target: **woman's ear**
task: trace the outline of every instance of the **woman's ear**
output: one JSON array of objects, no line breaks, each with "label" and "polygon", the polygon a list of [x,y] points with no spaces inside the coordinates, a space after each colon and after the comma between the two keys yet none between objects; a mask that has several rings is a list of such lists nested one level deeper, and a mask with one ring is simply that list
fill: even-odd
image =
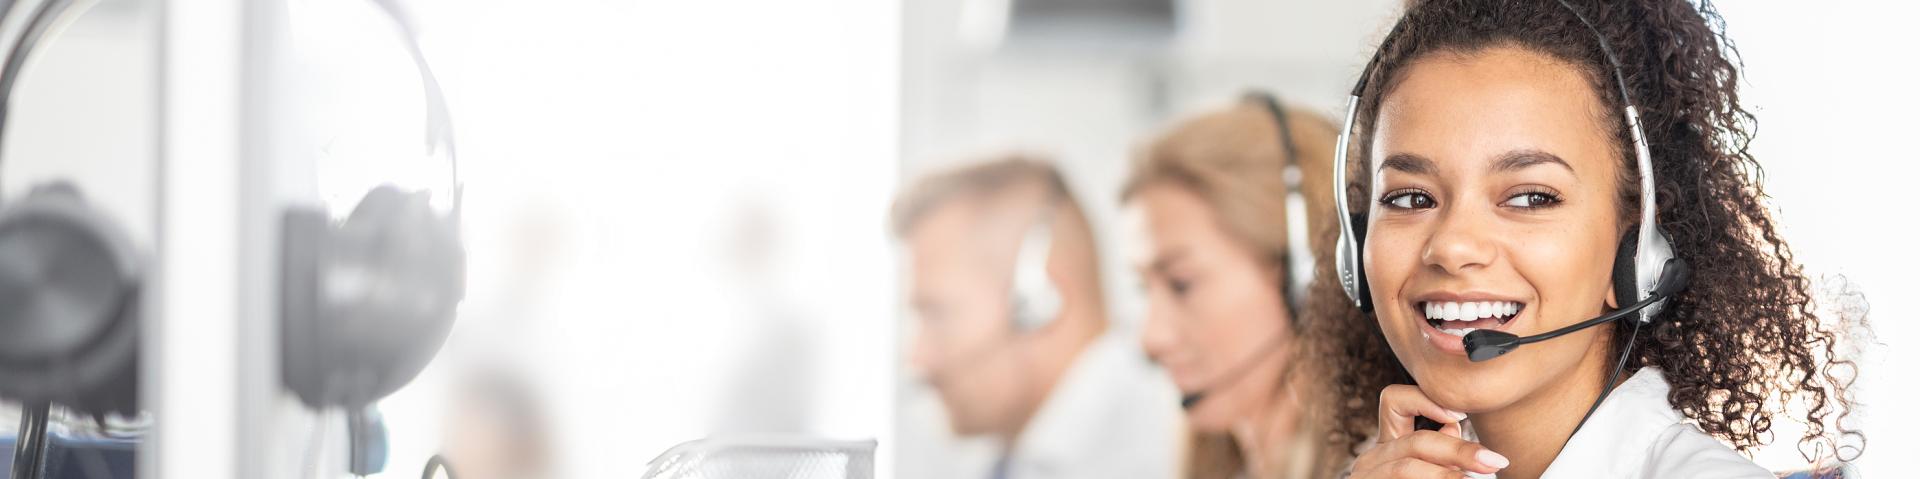
[{"label": "woman's ear", "polygon": [[1615,310],[1620,308],[1619,302],[1614,288],[1608,286],[1606,295],[1605,304],[1607,310]]}]

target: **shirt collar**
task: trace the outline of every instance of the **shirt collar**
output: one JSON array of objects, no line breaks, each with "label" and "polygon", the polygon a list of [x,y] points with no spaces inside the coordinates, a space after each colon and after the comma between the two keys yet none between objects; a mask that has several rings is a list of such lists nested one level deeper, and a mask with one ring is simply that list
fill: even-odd
[{"label": "shirt collar", "polygon": [[1610,393],[1581,428],[1570,439],[1541,477],[1625,477],[1634,475],[1648,460],[1648,446],[1669,428],[1684,421],[1666,400],[1669,388],[1661,371],[1652,367],[1644,367]]}]

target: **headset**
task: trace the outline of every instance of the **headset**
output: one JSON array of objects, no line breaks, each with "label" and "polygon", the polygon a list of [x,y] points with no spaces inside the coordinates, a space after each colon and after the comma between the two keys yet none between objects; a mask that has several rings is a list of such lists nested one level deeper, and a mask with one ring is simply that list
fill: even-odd
[{"label": "headset", "polygon": [[1060,205],[1059,192],[1049,191],[1047,198],[1040,206],[1037,216],[1022,235],[1015,254],[1007,307],[1009,330],[993,342],[968,349],[960,355],[962,359],[929,374],[934,377],[946,376],[975,367],[980,359],[999,354],[1012,347],[1019,338],[1044,328],[1057,320],[1062,308],[1062,299],[1057,286],[1048,274],[1047,266],[1051,259],[1053,212]]},{"label": "headset", "polygon": [[[1623,117],[1631,135],[1640,189],[1640,217],[1637,225],[1630,227],[1620,241],[1611,274],[1615,299],[1625,306],[1605,315],[1543,334],[1522,338],[1502,331],[1476,330],[1463,339],[1470,361],[1488,361],[1523,345],[1553,338],[1601,324],[1628,318],[1634,319],[1634,329],[1604,391],[1587,414],[1588,418],[1610,391],[1625,365],[1640,327],[1656,322],[1666,300],[1684,289],[1690,278],[1690,267],[1674,253],[1668,235],[1658,224],[1655,175],[1649,147],[1620,64],[1606,37],[1579,11],[1565,0],[1558,0],[1595,38],[1609,66],[1624,105]],[[1350,159],[1348,152],[1361,99],[1387,45],[1399,36],[1405,24],[1404,15],[1394,26],[1364,68],[1351,93],[1333,161],[1333,185],[1341,232],[1336,248],[1337,276],[1345,293],[1362,312],[1371,312],[1374,307],[1359,254],[1365,242],[1367,215],[1350,211],[1347,176]]]},{"label": "headset", "polygon": [[1018,250],[1012,279],[1011,298],[1011,315],[1014,331],[1022,333],[1036,331],[1050,324],[1058,317],[1062,303],[1060,293],[1047,272],[1047,266],[1050,261],[1052,244],[1052,210],[1057,204],[1049,200],[1043,207],[1040,216],[1024,235]]},{"label": "headset", "polygon": [[1293,313],[1292,318],[1297,326],[1307,296],[1308,280],[1314,275],[1315,259],[1310,249],[1307,215],[1308,211],[1301,187],[1303,175],[1298,166],[1299,153],[1286,111],[1277,97],[1267,92],[1255,91],[1247,94],[1246,98],[1263,106],[1274,120],[1284,156],[1283,161],[1283,172],[1287,193],[1285,200],[1287,227],[1287,247],[1282,258],[1283,295]]},{"label": "headset", "polygon": [[280,337],[282,381],[303,403],[317,410],[336,407],[362,415],[370,404],[407,384],[424,369],[448,336],[465,291],[465,252],[460,237],[461,187],[449,111],[439,85],[418,42],[413,23],[394,0],[371,0],[396,26],[422,80],[427,106],[426,139],[430,153],[445,157],[452,207],[446,214],[434,210],[427,191],[407,191],[391,185],[377,186],[362,198],[343,221],[335,223],[322,207],[288,207],[281,215]]},{"label": "headset", "polygon": [[[1287,224],[1287,244],[1281,260],[1282,294],[1289,310],[1289,322],[1297,328],[1301,324],[1308,284],[1305,279],[1313,276],[1314,260],[1309,246],[1307,212],[1303,193],[1300,189],[1303,175],[1298,167],[1298,151],[1283,104],[1272,94],[1262,91],[1253,91],[1244,95],[1244,100],[1261,105],[1275,121],[1278,139],[1282,148],[1283,177],[1287,190],[1285,202]],[[1206,387],[1182,395],[1180,403],[1183,410],[1190,410],[1208,397],[1211,392],[1236,383],[1253,369],[1260,359],[1265,358],[1278,347],[1280,337],[1276,335],[1252,353],[1238,360],[1226,373],[1214,378]]]},{"label": "headset", "polygon": [[[40,405],[58,403],[99,417],[107,413],[134,414],[138,409],[136,380],[141,309],[140,298],[147,269],[147,255],[136,248],[121,223],[89,204],[78,187],[63,178],[34,185],[24,197],[0,206],[0,396]],[[58,18],[73,4],[73,0],[48,0],[35,7],[0,69],[0,134],[5,130],[15,84],[24,65]],[[0,18],[5,16],[12,2],[0,6]]]}]

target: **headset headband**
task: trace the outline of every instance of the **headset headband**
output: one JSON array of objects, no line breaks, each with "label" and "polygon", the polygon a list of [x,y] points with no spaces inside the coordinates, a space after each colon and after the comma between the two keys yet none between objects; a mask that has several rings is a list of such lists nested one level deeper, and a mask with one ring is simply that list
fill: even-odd
[{"label": "headset headband", "polygon": [[1308,223],[1306,219],[1307,210],[1301,188],[1303,175],[1298,164],[1298,151],[1284,106],[1274,95],[1259,90],[1246,94],[1246,98],[1261,104],[1275,122],[1279,141],[1284,155],[1282,159],[1283,181],[1287,192],[1285,197],[1286,243],[1281,259],[1283,297],[1287,302],[1289,308],[1297,314],[1306,295],[1306,284],[1300,278],[1310,278],[1313,274],[1313,257],[1308,246]]},{"label": "headset headband", "polygon": [[461,217],[464,186],[459,173],[459,164],[455,149],[453,128],[450,111],[445,99],[442,88],[419,42],[415,23],[396,0],[369,0],[385,13],[402,35],[403,43],[420,75],[426,104],[426,141],[430,153],[443,155],[449,165],[448,183],[451,206],[451,216],[457,226]]},{"label": "headset headband", "polygon": [[[1666,259],[1673,257],[1671,247],[1658,229],[1654,172],[1646,139],[1621,66],[1605,36],[1577,9],[1565,0],[1558,0],[1559,4],[1575,17],[1594,37],[1605,58],[1621,97],[1624,119],[1631,133],[1636,168],[1640,171],[1640,219],[1633,258],[1635,292],[1642,296],[1654,290]],[[1335,250],[1339,281],[1351,300],[1363,308],[1367,306],[1359,256],[1359,238],[1349,200],[1347,175],[1350,161],[1349,149],[1361,99],[1381,60],[1381,55],[1402,33],[1407,18],[1402,15],[1366,65],[1349,96],[1346,116],[1335,149],[1333,183],[1336,209],[1340,218],[1341,238]],[[1641,321],[1648,321],[1660,310],[1660,304],[1641,310]],[[1624,305],[1639,298],[1616,298]]]},{"label": "headset headband", "polygon": [[[448,182],[452,216],[458,222],[463,202],[463,186],[459,173],[459,165],[455,150],[451,117],[442,89],[419,43],[413,20],[395,0],[371,0],[400,30],[404,45],[421,78],[426,109],[426,140],[430,153],[444,155],[449,167]],[[12,104],[11,99],[20,72],[38,44],[62,13],[73,4],[74,0],[49,0],[37,6],[0,67],[0,139],[3,139]],[[11,7],[12,2],[7,0],[5,7]]]},{"label": "headset headband", "polygon": [[[55,20],[72,4],[72,0],[48,0],[36,6],[11,48],[7,51],[3,66],[0,66],[0,138],[4,138],[12,104],[11,100],[16,82],[20,72],[39,42],[51,28]],[[5,7],[11,8],[13,2],[7,0]],[[0,10],[0,19],[5,17],[5,10]]]}]

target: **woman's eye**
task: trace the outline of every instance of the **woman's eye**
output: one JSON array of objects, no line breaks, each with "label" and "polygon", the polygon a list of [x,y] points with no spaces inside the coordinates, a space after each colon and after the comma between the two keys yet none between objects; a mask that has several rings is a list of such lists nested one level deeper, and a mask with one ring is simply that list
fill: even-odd
[{"label": "woman's eye", "polygon": [[1545,192],[1528,192],[1514,195],[1507,200],[1503,205],[1506,206],[1527,209],[1539,208],[1552,206],[1559,203],[1561,199],[1553,194]]},{"label": "woman's eye", "polygon": [[1185,296],[1191,287],[1191,282],[1183,279],[1170,279],[1168,283],[1169,288],[1172,293],[1177,296]]},{"label": "woman's eye", "polygon": [[1386,206],[1398,209],[1423,209],[1434,208],[1435,202],[1432,197],[1424,193],[1415,191],[1390,194],[1382,199],[1381,203]]}]

